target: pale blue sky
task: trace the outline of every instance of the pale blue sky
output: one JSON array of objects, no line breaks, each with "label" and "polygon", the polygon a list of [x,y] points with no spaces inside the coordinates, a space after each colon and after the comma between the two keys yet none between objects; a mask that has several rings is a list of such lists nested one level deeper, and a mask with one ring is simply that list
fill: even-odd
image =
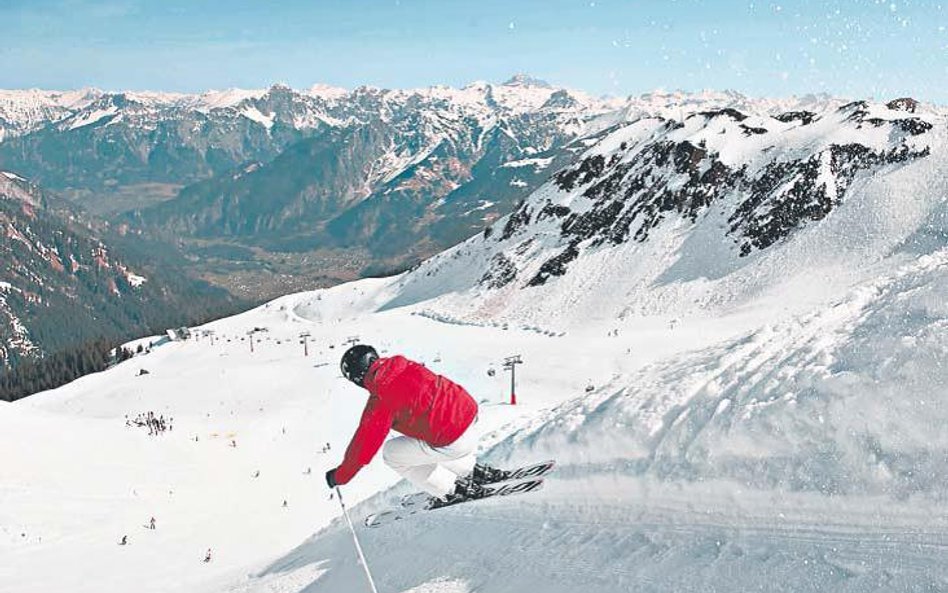
[{"label": "pale blue sky", "polygon": [[462,85],[474,80],[500,81],[519,71],[598,94],[626,95],[656,89],[733,89],[752,95],[784,95],[823,91],[850,97],[888,98],[906,95],[948,104],[948,0],[789,0],[784,2],[720,0],[544,0],[459,2],[447,0],[253,0],[0,0],[0,88],[67,88],[142,89],[190,91],[230,87],[262,87],[278,81],[302,88],[320,82],[352,88],[361,84],[385,87],[410,87],[437,84]]}]

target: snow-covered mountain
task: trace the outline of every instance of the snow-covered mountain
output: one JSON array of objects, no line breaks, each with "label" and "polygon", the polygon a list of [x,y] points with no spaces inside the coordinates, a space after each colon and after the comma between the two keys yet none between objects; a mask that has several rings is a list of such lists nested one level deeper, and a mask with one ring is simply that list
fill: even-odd
[{"label": "snow-covered mountain", "polygon": [[442,296],[447,308],[467,319],[519,319],[559,327],[562,311],[569,311],[565,325],[590,317],[612,319],[657,314],[683,315],[730,310],[798,274],[829,274],[833,287],[847,282],[896,250],[930,238],[913,224],[945,196],[946,115],[938,110],[917,108],[913,101],[894,101],[887,105],[856,102],[818,112],[794,111],[771,115],[748,115],[731,108],[689,114],[684,121],[646,116],[577,143],[588,147],[574,164],[557,172],[511,214],[472,239],[425,262],[417,273],[405,277],[395,306]]},{"label": "snow-covered mountain", "polygon": [[33,89],[29,90],[0,90],[0,141],[29,133],[46,125],[69,117],[91,104],[102,93],[92,89],[61,92]]},{"label": "snow-covered mountain", "polygon": [[[337,371],[338,358],[349,336],[413,357],[466,386],[481,402],[482,456],[500,466],[553,457],[559,462],[540,493],[435,511],[359,535],[380,590],[418,593],[749,590],[784,591],[948,591],[948,439],[948,333],[948,127],[945,113],[906,100],[886,105],[862,102],[800,110],[703,110],[615,122],[565,145],[576,157],[487,231],[401,275],[286,296],[252,311],[203,326],[210,333],[192,341],[156,343],[152,352],[53,391],[0,407],[0,449],[31,443],[30,453],[5,462],[0,523],[0,585],[28,593],[75,591],[319,592],[367,590],[349,534],[320,476],[337,463],[365,400]],[[344,489],[355,519],[394,503],[408,489],[378,459]],[[175,418],[173,432],[155,437],[124,422],[147,409]],[[517,406],[506,405],[509,383],[498,362],[519,353]],[[309,358],[298,342],[309,331]],[[158,530],[141,528],[154,515]]]}]

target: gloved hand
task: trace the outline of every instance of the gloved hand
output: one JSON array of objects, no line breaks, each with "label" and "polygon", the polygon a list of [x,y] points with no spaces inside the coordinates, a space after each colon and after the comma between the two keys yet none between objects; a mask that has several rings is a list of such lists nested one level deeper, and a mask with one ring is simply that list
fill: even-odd
[{"label": "gloved hand", "polygon": [[336,481],[335,476],[337,469],[330,469],[325,475],[326,482],[329,488],[332,489],[336,488],[338,485]]}]

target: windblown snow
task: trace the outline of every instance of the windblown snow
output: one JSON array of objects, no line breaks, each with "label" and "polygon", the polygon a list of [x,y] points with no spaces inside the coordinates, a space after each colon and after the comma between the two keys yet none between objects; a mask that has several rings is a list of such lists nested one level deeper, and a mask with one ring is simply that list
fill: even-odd
[{"label": "windblown snow", "polygon": [[[195,328],[189,341],[154,340],[149,352],[53,391],[0,406],[0,446],[5,452],[0,490],[0,589],[26,593],[103,591],[302,592],[369,590],[338,507],[323,483],[323,473],[337,464],[359,416],[365,395],[341,378],[336,364],[350,337],[414,358],[467,387],[481,403],[483,458],[500,467],[551,458],[559,462],[540,493],[432,511],[382,528],[357,530],[380,591],[423,593],[624,591],[948,591],[948,281],[948,197],[944,119],[934,118],[925,156],[858,176],[842,201],[823,218],[744,258],[723,241],[721,212],[712,207],[692,220],[657,225],[648,241],[584,248],[563,273],[536,287],[516,282],[488,289],[480,281],[503,251],[520,270],[543,260],[561,238],[550,220],[530,216],[508,241],[476,237],[404,274],[284,297],[246,313]],[[378,459],[343,490],[355,519],[394,503],[409,488]],[[756,163],[758,153],[707,134],[711,125],[734,131],[731,119],[693,119],[673,133],[704,140],[732,163]],[[641,120],[598,138],[586,156],[619,154],[654,134],[656,122]],[[549,183],[527,199],[526,205],[560,204],[583,212],[586,184],[567,191]],[[843,141],[802,125],[788,151]],[[172,420],[173,429],[156,435],[125,420],[150,411]],[[500,366],[503,357],[520,353],[516,406],[508,405],[509,377]],[[869,125],[853,141],[886,143]],[[743,122],[778,129],[781,121]]]}]

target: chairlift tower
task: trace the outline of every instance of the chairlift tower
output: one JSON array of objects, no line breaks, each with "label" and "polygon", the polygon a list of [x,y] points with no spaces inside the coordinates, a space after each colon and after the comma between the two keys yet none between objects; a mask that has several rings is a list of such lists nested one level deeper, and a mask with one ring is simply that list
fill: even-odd
[{"label": "chairlift tower", "polygon": [[304,356],[308,356],[308,338],[312,335],[308,331],[300,334],[301,342],[304,346]]},{"label": "chairlift tower", "polygon": [[511,372],[511,386],[510,405],[516,405],[515,384],[515,367],[523,362],[520,355],[516,355],[505,358],[503,363],[503,367]]},{"label": "chairlift tower", "polygon": [[250,352],[252,353],[254,352],[254,348],[253,344],[254,340],[254,334],[256,333],[256,329],[252,329],[247,332],[247,335],[249,339],[250,345]]}]

